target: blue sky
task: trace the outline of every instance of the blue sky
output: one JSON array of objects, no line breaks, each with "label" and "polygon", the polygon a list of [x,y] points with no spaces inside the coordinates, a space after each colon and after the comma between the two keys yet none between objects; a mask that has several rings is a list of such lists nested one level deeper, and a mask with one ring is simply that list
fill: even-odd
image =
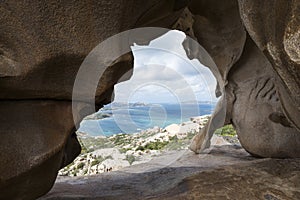
[{"label": "blue sky", "polygon": [[213,75],[209,69],[201,64],[197,59],[189,60],[186,55],[185,51],[182,46],[182,43],[185,38],[185,34],[175,30],[169,32],[162,36],[150,42],[149,46],[142,46],[134,45],[132,48],[134,56],[134,65],[133,74],[130,80],[115,85],[114,96],[115,102],[134,102],[157,103],[180,103],[189,101],[216,101],[214,92],[216,85],[216,81]]}]

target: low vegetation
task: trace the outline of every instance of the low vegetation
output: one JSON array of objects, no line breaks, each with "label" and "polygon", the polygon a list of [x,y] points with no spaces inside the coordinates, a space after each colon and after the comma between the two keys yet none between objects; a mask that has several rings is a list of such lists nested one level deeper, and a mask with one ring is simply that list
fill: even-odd
[{"label": "low vegetation", "polygon": [[[78,138],[82,148],[81,155],[76,158],[75,161],[60,171],[62,175],[80,176],[90,174],[95,174],[115,170],[116,165],[121,166],[132,165],[136,163],[148,162],[154,156],[160,155],[164,151],[188,149],[191,140],[195,135],[199,133],[199,128],[193,129],[185,133],[171,134],[164,129],[156,127],[155,128],[142,131],[136,134],[118,134],[107,137],[89,137],[85,135]],[[238,143],[236,132],[231,124],[216,130],[215,134],[221,136],[230,143]],[[203,128],[203,123],[193,122],[194,127],[199,127],[200,123]],[[106,150],[104,154],[99,154],[100,149]],[[104,161],[108,159],[114,160],[104,162]],[[102,156],[110,152],[106,157]],[[205,118],[201,120],[206,120],[209,118]],[[187,125],[191,125],[190,121]],[[185,127],[185,124],[180,125]]]},{"label": "low vegetation", "polygon": [[221,128],[217,129],[215,132],[215,134],[223,136],[230,136],[232,137],[237,135],[236,132],[236,131],[231,124],[230,125],[226,125]]},{"label": "low vegetation", "polygon": [[131,166],[133,162],[136,161],[136,157],[133,155],[126,155],[125,161],[126,159]]}]

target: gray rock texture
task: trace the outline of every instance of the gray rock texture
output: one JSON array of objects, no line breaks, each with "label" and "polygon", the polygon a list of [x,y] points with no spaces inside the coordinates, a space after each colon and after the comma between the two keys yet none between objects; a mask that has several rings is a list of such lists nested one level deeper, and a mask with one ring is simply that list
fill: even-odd
[{"label": "gray rock texture", "polygon": [[[300,194],[299,190],[300,184],[300,159],[255,159],[242,149],[231,145],[227,146],[213,147],[208,154],[194,154],[191,152],[183,152],[170,154],[152,161],[146,164],[136,165],[120,171],[87,177],[67,178],[61,178],[57,180],[52,190],[41,199],[45,200],[62,199],[151,199],[300,199]],[[178,157],[181,153],[181,157],[174,161],[174,157]],[[168,164],[170,158],[175,162]]]},{"label": "gray rock texture", "polygon": [[[299,7],[299,1],[265,1],[261,4],[261,1],[232,1],[221,3],[217,1],[192,1],[189,8],[194,18],[199,18],[199,12],[202,20],[195,20],[190,31],[205,48],[214,60],[221,75],[216,77],[221,88],[218,92],[223,92],[223,98],[219,103],[210,121],[200,134],[195,137],[190,149],[198,153],[209,145],[208,140],[216,129],[224,124],[219,122],[223,114],[222,109],[226,108],[225,124],[232,123],[236,129],[240,140],[243,147],[254,156],[283,158],[288,157],[300,157],[299,148],[300,144],[299,127],[299,80],[299,59],[296,59],[299,53],[299,18],[297,14]],[[195,52],[189,55],[193,58],[198,58],[197,49],[193,51],[192,46],[184,45],[188,52]]]},{"label": "gray rock texture", "polygon": [[[0,144],[0,163],[2,163],[0,175],[0,199],[31,199],[46,193],[51,187],[59,169],[72,161],[80,153],[80,146],[74,133],[75,127],[94,105],[78,102],[77,109],[78,116],[73,119],[72,112],[72,92],[75,78],[78,70],[85,57],[94,47],[107,38],[123,31],[150,23],[168,27],[176,21],[178,14],[185,3],[172,1],[116,1],[69,1],[64,2],[54,1],[40,2],[0,1],[0,96],[1,101],[0,110],[1,137]],[[99,107],[110,102],[113,88],[121,76],[131,69],[133,61],[131,53],[120,58],[108,67],[100,79],[96,94],[96,106]]]},{"label": "gray rock texture", "polygon": [[277,80],[279,82],[277,88],[278,88],[279,96],[283,109],[290,122],[299,129],[300,123],[300,76],[299,78],[300,70],[300,19],[299,15],[300,9],[300,1],[282,1],[278,0],[272,1],[266,1],[262,2],[258,0],[251,1],[243,0],[239,0],[241,17],[248,32],[251,37],[255,42],[261,51],[265,54],[275,71]]}]

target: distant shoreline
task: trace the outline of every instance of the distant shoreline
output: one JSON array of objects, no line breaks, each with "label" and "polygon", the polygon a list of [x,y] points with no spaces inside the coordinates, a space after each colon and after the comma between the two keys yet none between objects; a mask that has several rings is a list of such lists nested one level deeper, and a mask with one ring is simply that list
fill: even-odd
[{"label": "distant shoreline", "polygon": [[[156,127],[151,128],[132,134],[127,134],[121,133],[106,137],[104,136],[90,136],[82,133],[78,133],[78,137],[82,147],[82,153],[69,165],[59,172],[59,176],[84,176],[114,171],[133,165],[150,162],[154,158],[162,155],[168,152],[187,150],[191,140],[202,129],[209,119],[210,115],[204,115],[206,116],[191,117],[189,121],[184,122],[180,124],[172,124],[164,128]],[[231,144],[227,141],[222,137],[218,136],[214,136],[212,140],[212,144]],[[235,144],[237,139],[231,136],[230,139]]]},{"label": "distant shoreline", "polygon": [[190,116],[199,116],[210,115],[214,111],[215,105],[213,104],[204,104],[207,102],[201,102],[202,104],[155,104],[136,103],[132,104],[125,104],[113,103],[105,106],[96,113],[86,117],[82,122],[79,129],[79,132],[88,134],[92,136],[101,135],[108,136],[119,133],[135,133],[141,130],[147,129],[156,126],[162,127],[163,128],[171,124],[178,124],[182,122],[190,120]]}]

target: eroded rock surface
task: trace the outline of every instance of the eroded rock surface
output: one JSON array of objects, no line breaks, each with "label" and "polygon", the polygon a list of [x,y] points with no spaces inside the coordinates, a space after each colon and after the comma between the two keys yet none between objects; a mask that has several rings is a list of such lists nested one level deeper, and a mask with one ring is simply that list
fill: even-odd
[{"label": "eroded rock surface", "polygon": [[242,149],[231,145],[211,148],[208,154],[201,154],[197,155],[188,151],[169,154],[145,164],[136,165],[118,172],[111,172],[104,174],[89,177],[65,178],[61,178],[57,180],[52,190],[41,199],[150,199],[298,199],[300,195],[299,189],[300,185],[300,159],[255,159]]},{"label": "eroded rock surface", "polygon": [[276,73],[276,75],[281,83],[278,87],[279,94],[282,105],[286,115],[291,122],[300,130],[300,58],[300,19],[299,15],[300,9],[300,1],[282,1],[278,0],[272,1],[266,1],[262,2],[258,0],[251,1],[243,0],[239,0],[241,17],[248,32],[262,52],[266,55]]},{"label": "eroded rock surface", "polygon": [[[300,157],[299,116],[299,83],[299,62],[296,58],[300,48],[296,40],[299,27],[299,20],[296,13],[299,9],[299,2],[293,1],[286,3],[282,1],[269,1],[261,3],[261,1],[240,1],[237,5],[235,1],[229,1],[232,3],[221,4],[216,1],[196,1],[192,1],[190,9],[194,16],[202,19],[199,23],[194,22],[192,31],[200,43],[204,45],[216,63],[218,69],[221,73],[221,77],[216,76],[224,96],[219,103],[210,121],[200,134],[195,137],[190,149],[198,153],[209,146],[209,141],[215,129],[224,124],[218,123],[224,114],[221,109],[226,108],[225,124],[231,123],[235,126],[243,147],[249,152],[256,156],[265,157]],[[198,8],[194,5],[204,6],[205,11],[197,13]],[[186,52],[194,52],[192,46],[185,45]],[[212,34],[207,34],[203,29],[214,30]],[[237,16],[236,9],[239,9],[241,18]],[[200,58],[198,54],[192,54],[192,57]],[[222,13],[229,13],[228,10],[232,10],[228,16]],[[248,32],[244,33],[243,24]],[[288,36],[290,42],[284,42]],[[201,27],[199,31],[196,26]],[[213,15],[214,11],[218,13]],[[216,24],[212,23],[217,20]]]},{"label": "eroded rock surface", "polygon": [[[184,0],[180,3],[173,1],[120,1],[103,1],[59,2],[55,1],[37,2],[1,1],[0,6],[0,97],[1,101],[0,112],[1,133],[0,152],[0,163],[2,163],[0,175],[0,199],[31,199],[46,193],[51,187],[55,179],[58,169],[71,162],[80,153],[80,147],[75,135],[75,125],[79,123],[83,117],[90,113],[95,105],[88,104],[80,99],[75,99],[76,107],[75,118],[72,114],[72,94],[75,77],[80,66],[87,54],[98,44],[109,37],[123,31],[139,26],[143,26],[149,22],[154,23],[159,21],[161,26],[169,26],[177,20],[176,16],[185,4]],[[95,96],[97,108],[110,102],[114,84],[118,82],[120,77],[131,69],[133,60],[130,52],[114,61],[105,71],[99,81]],[[84,96],[84,89],[79,92]],[[165,19],[166,23],[160,23]]]},{"label": "eroded rock surface", "polygon": [[271,65],[261,51],[257,47],[252,40],[248,38],[242,55],[239,61],[234,66],[228,78],[229,82],[226,90],[234,95],[230,98],[228,98],[232,106],[232,122],[236,129],[242,146],[248,151],[254,155],[262,157],[275,157],[279,158],[294,157],[300,157],[300,135],[296,128],[291,124],[285,116],[282,107],[280,103],[278,87],[275,87],[281,83],[276,82],[276,77]]}]

